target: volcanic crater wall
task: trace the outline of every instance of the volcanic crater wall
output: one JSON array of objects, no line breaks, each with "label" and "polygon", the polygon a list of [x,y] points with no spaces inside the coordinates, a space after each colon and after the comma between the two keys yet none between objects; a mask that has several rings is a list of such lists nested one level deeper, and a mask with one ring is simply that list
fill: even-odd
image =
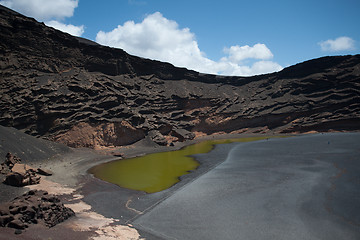
[{"label": "volcanic crater wall", "polygon": [[0,125],[11,126],[33,135],[64,143],[73,147],[117,146],[130,144],[147,137],[160,144],[166,145],[171,141],[180,141],[195,137],[193,133],[208,134],[219,132],[268,132],[289,133],[294,132],[360,130],[360,55],[350,56],[324,57],[295,65],[276,73],[251,77],[230,77],[202,74],[182,68],[176,68],[170,64],[131,56],[122,50],[101,46],[88,40],[77,38],[61,32],[0,6]]}]

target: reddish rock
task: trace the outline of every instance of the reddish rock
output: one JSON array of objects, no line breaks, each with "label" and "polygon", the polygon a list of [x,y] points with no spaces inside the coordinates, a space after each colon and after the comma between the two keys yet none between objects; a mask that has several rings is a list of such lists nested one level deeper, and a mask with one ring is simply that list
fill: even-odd
[{"label": "reddish rock", "polygon": [[37,171],[33,168],[25,164],[16,163],[12,168],[11,171],[14,172],[15,172],[25,175],[27,171],[31,172],[35,172]]}]

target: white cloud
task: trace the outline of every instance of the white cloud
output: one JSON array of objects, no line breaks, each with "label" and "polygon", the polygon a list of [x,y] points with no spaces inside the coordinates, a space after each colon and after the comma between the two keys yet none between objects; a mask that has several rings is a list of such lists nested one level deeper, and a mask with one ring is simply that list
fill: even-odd
[{"label": "white cloud", "polygon": [[54,1],[46,0],[0,0],[0,4],[10,8],[23,14],[27,16],[33,17],[40,21],[46,21],[46,25],[53,27],[57,29],[75,36],[81,36],[84,32],[84,25],[77,26],[70,24],[65,24],[53,19],[62,20],[67,17],[72,17],[74,13],[75,8],[77,8],[79,0],[58,0]]},{"label": "white cloud", "polygon": [[220,62],[216,63],[215,69],[217,70],[216,74],[235,76],[249,76],[267,73],[269,73],[282,70],[283,68],[282,66],[275,62],[271,61],[258,61],[254,62],[251,66],[247,65],[237,64],[230,61],[224,61],[224,59],[223,58]]},{"label": "white cloud", "polygon": [[355,41],[349,37],[343,36],[344,37],[339,37],[334,40],[330,39],[319,43],[320,46],[323,51],[329,51],[333,52],[340,51],[351,50],[355,49]]},{"label": "white cloud", "polygon": [[79,26],[75,26],[71,24],[66,24],[59,22],[55,20],[53,20],[45,23],[46,25],[54,28],[59,30],[70,34],[74,36],[81,36],[84,32],[84,25]]},{"label": "white cloud", "polygon": [[96,37],[96,41],[102,44],[125,49],[128,53],[144,57],[171,62],[179,66],[184,66],[190,62],[195,65],[199,59],[202,63],[204,56],[200,51],[194,35],[188,28],[179,29],[178,24],[174,21],[169,20],[165,18],[158,12],[148,16],[140,23],[135,23],[131,21],[126,22],[123,26],[120,25],[110,32],[106,33],[102,31],[99,32]]},{"label": "white cloud", "polygon": [[131,54],[152,59],[169,62],[176,66],[189,68],[200,72],[227,75],[253,75],[282,70],[282,66],[272,61],[259,61],[250,66],[242,65],[241,61],[247,59],[256,59],[265,60],[270,59],[274,56],[265,44],[256,44],[252,47],[248,46],[234,46],[224,49],[225,57],[218,61],[214,61],[207,58],[205,54],[200,50],[194,34],[187,28],[180,29],[176,22],[165,18],[160,12],[149,15],[140,23],[136,23],[132,21],[128,21],[109,32],[99,31],[96,37],[96,41],[101,44],[124,49],[126,51]]},{"label": "white cloud", "polygon": [[251,47],[247,45],[243,46],[232,46],[229,48],[224,48],[224,52],[229,54],[228,58],[231,62],[238,63],[245,59],[250,59],[248,58],[255,59],[260,59],[264,60],[265,59],[269,59],[273,58],[273,54],[271,53],[270,49],[267,48],[265,44],[262,44],[258,43]]},{"label": "white cloud", "polygon": [[58,0],[54,1],[46,0],[2,0],[0,3],[5,6],[17,11],[25,15],[33,17],[39,20],[47,20],[55,18],[56,19],[62,19],[66,17],[70,17],[74,15],[74,10],[78,5],[78,0]]}]

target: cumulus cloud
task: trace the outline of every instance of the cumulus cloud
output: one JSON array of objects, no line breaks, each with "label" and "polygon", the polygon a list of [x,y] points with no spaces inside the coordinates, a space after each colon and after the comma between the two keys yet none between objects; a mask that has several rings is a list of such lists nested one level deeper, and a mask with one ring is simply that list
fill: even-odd
[{"label": "cumulus cloud", "polygon": [[344,37],[339,37],[334,40],[330,39],[319,43],[320,46],[323,51],[329,51],[333,52],[340,51],[351,50],[355,49],[355,41],[349,37],[343,36]]},{"label": "cumulus cloud", "polygon": [[188,28],[180,29],[177,23],[163,17],[161,13],[158,12],[148,16],[140,23],[135,23],[131,21],[126,22],[123,26],[121,25],[109,32],[99,31],[96,37],[96,41],[101,44],[124,49],[129,53],[140,56],[159,60],[168,61],[179,66],[184,66],[188,63],[196,64],[200,59],[201,63],[204,59],[204,54],[200,52],[199,48],[194,35]]},{"label": "cumulus cloud", "polygon": [[58,19],[62,19],[66,17],[70,17],[74,15],[74,10],[78,5],[78,0],[58,0],[54,1],[44,0],[2,0],[0,3],[5,6],[17,11],[25,15],[33,17],[39,20],[48,20],[53,18]]},{"label": "cumulus cloud", "polygon": [[59,22],[55,20],[53,20],[45,23],[46,25],[54,28],[59,30],[70,34],[74,36],[81,36],[84,32],[84,25],[79,26],[75,26],[71,24],[66,24]]},{"label": "cumulus cloud", "polygon": [[258,43],[251,47],[247,45],[243,46],[232,46],[229,48],[224,48],[224,52],[229,54],[229,55],[228,59],[232,62],[237,63],[242,61],[242,60],[251,58],[254,59],[260,59],[264,60],[265,59],[269,59],[273,58],[273,54],[271,53],[270,49],[267,48],[265,44],[262,44]]},{"label": "cumulus cloud", "polygon": [[[114,47],[121,48],[131,54],[152,59],[169,62],[176,66],[189,68],[201,72],[228,75],[253,75],[282,70],[282,66],[272,61],[264,61],[272,58],[274,56],[265,44],[256,44],[252,47],[248,46],[233,46],[224,49],[225,56],[218,61],[214,61],[206,57],[206,54],[200,50],[194,34],[187,28],[181,29],[176,22],[165,18],[161,13],[157,12],[147,16],[142,22],[138,23],[131,21],[126,22],[122,25],[118,25],[116,28],[109,32],[99,31],[96,37],[96,41],[101,44]],[[254,63],[250,66],[242,65],[242,61],[246,59],[250,59],[263,60]]]},{"label": "cumulus cloud", "polygon": [[73,16],[75,8],[79,7],[78,6],[78,0],[58,0],[54,1],[44,0],[0,0],[0,4],[19,12],[27,16],[33,17],[40,21],[46,21],[46,25],[53,27],[61,31],[66,32],[72,35],[77,36],[81,36],[84,32],[84,25],[77,26],[70,24],[65,24],[56,20],[62,20],[65,18]]},{"label": "cumulus cloud", "polygon": [[226,61],[222,61],[216,64],[220,66],[217,69],[217,74],[233,76],[250,76],[260,74],[269,73],[282,70],[283,68],[282,66],[275,62],[271,61],[257,61],[252,64],[253,65],[247,65],[237,64],[230,62]]}]

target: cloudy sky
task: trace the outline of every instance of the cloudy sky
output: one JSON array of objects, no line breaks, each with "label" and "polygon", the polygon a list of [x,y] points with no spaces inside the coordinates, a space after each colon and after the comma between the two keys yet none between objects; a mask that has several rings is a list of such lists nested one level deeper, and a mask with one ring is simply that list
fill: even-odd
[{"label": "cloudy sky", "polygon": [[206,73],[214,73],[224,75],[239,75],[246,76],[278,71],[287,66],[322,56],[352,54],[358,54],[360,49],[360,32],[359,28],[360,18],[360,0],[304,0],[300,1],[280,0],[271,1],[267,0],[223,0],[219,1],[187,0],[178,1],[162,0],[108,0],[104,1],[94,0],[0,0],[0,3],[57,29],[93,40],[101,44],[123,49],[133,55],[169,62],[175,65]]}]

